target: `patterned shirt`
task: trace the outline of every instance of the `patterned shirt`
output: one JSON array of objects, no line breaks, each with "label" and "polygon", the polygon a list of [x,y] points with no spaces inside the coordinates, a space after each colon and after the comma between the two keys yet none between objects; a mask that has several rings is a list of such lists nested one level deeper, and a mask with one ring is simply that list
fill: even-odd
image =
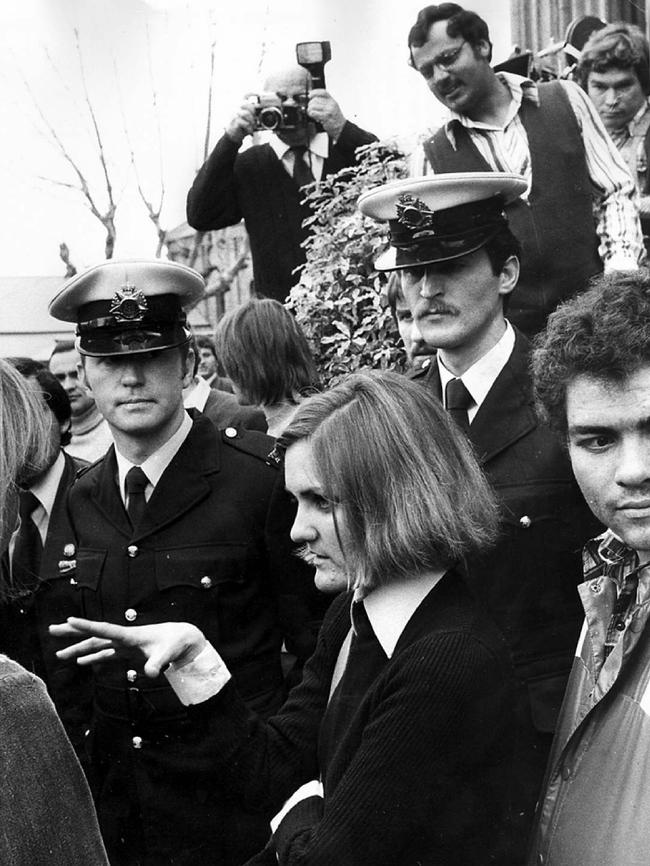
[{"label": "patterned shirt", "polygon": [[[599,252],[605,271],[635,269],[644,251],[639,220],[635,183],[630,175],[624,160],[607,133],[592,103],[582,89],[575,82],[561,80],[564,89],[581,131],[585,149],[586,166],[592,185],[597,232],[600,239]],[[445,125],[446,135],[455,147],[454,125],[459,124],[465,127],[479,152],[493,170],[518,173],[528,181],[528,190],[521,196],[526,199],[532,183],[532,169],[528,137],[519,113],[523,99],[539,104],[538,86],[530,80],[510,73],[499,73],[498,77],[509,90],[512,98],[503,127],[470,120],[467,116],[452,112]],[[432,171],[427,165],[427,174]]]}]

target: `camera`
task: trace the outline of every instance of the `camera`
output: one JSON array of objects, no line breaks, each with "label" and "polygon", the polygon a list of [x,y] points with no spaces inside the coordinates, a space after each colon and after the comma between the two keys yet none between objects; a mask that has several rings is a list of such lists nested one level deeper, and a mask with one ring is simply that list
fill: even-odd
[{"label": "camera", "polygon": [[294,129],[309,122],[307,111],[308,98],[307,94],[291,98],[281,98],[275,93],[264,93],[249,97],[254,106],[255,116],[255,130],[263,130],[274,131],[280,129]]},{"label": "camera", "polygon": [[[255,130],[274,131],[280,129],[295,129],[310,122],[307,110],[309,96],[307,92],[292,98],[281,97],[274,93],[250,94],[249,99],[254,106],[255,116]],[[304,42],[296,44],[296,56],[298,64],[309,72],[312,80],[311,88],[325,88],[324,66],[331,58],[331,44],[327,41],[322,42]]]}]

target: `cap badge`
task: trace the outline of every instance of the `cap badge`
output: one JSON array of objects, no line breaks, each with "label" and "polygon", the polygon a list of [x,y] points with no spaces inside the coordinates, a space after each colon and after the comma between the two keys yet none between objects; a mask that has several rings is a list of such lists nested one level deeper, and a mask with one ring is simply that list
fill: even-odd
[{"label": "cap badge", "polygon": [[412,231],[422,230],[425,229],[429,235],[434,234],[433,229],[433,222],[434,214],[423,201],[407,193],[402,193],[399,197],[397,204],[397,221]]},{"label": "cap badge", "polygon": [[109,314],[114,316],[118,322],[127,322],[141,321],[148,308],[147,300],[143,293],[133,285],[129,284],[125,284],[116,291],[111,301],[111,306],[109,310]]}]

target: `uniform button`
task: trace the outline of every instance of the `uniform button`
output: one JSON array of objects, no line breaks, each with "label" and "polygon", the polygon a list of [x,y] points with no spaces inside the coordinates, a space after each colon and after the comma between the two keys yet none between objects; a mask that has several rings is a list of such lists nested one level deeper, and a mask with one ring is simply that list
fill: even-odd
[{"label": "uniform button", "polygon": [[134,669],[129,669],[126,675],[128,682],[133,683],[137,680],[137,675],[138,677],[137,671],[133,670]]},{"label": "uniform button", "polygon": [[424,370],[428,369],[431,363],[431,358],[428,358],[423,361],[421,365],[421,369]]},{"label": "uniform button", "polygon": [[141,737],[139,736],[134,736],[132,739],[132,744],[134,749],[141,749],[142,747],[143,741]]},{"label": "uniform button", "polygon": [[562,773],[561,773],[563,780],[567,781],[571,776],[572,771],[570,766],[564,766],[562,769]]},{"label": "uniform button", "polygon": [[207,575],[202,577],[200,582],[202,587],[205,589],[209,589],[211,588],[213,583],[211,578]]},{"label": "uniform button", "polygon": [[133,558],[137,556],[139,551],[138,547],[135,545],[129,545],[127,549],[127,552],[129,557]]},{"label": "uniform button", "polygon": [[532,523],[531,519],[528,515],[524,515],[519,519],[519,524],[522,529],[529,529]]},{"label": "uniform button", "polygon": [[69,581],[70,585],[75,586],[76,586],[78,582],[76,580],[74,577],[71,577]]},{"label": "uniform button", "polygon": [[132,622],[136,620],[137,616],[137,611],[134,609],[130,608],[125,611],[125,619],[130,622]]},{"label": "uniform button", "polygon": [[595,594],[600,594],[602,587],[602,582],[600,578],[593,580],[590,586],[590,590]]},{"label": "uniform button", "polygon": [[76,551],[75,544],[69,543],[64,546],[63,551],[63,555],[67,557],[71,557],[75,555]]},{"label": "uniform button", "polygon": [[625,630],[625,622],[620,620],[615,623],[615,626],[616,630],[621,631]]},{"label": "uniform button", "polygon": [[225,428],[224,432],[227,438],[236,438],[238,434],[237,433],[237,429],[233,427],[228,427],[226,428]]}]

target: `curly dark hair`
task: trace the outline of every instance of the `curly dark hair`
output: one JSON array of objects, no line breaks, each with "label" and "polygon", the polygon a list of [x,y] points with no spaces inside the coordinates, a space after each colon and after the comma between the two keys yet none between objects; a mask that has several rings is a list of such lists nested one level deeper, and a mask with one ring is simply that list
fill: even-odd
[{"label": "curly dark hair", "polygon": [[634,69],[643,91],[647,96],[650,92],[650,60],[648,42],[642,31],[636,26],[621,22],[607,26],[595,32],[585,45],[576,72],[579,83],[586,91],[590,72],[604,73],[613,70],[621,70]]},{"label": "curly dark hair", "polygon": [[430,5],[419,11],[415,24],[410,29],[408,37],[408,44],[410,55],[410,61],[412,66],[412,47],[420,48],[427,42],[430,27],[439,21],[447,21],[447,34],[451,37],[461,36],[465,40],[475,49],[481,41],[487,42],[490,48],[488,62],[492,58],[492,44],[489,37],[489,31],[487,23],[476,13],[465,9],[455,3],[443,3],[438,5]]},{"label": "curly dark hair", "polygon": [[566,401],[567,387],[577,376],[586,375],[614,383],[623,381],[642,367],[650,364],[650,271],[643,269],[635,272],[602,275],[594,278],[589,290],[564,303],[549,317],[546,330],[536,338],[532,361],[536,398],[540,412],[555,432],[565,441],[567,433]]}]

